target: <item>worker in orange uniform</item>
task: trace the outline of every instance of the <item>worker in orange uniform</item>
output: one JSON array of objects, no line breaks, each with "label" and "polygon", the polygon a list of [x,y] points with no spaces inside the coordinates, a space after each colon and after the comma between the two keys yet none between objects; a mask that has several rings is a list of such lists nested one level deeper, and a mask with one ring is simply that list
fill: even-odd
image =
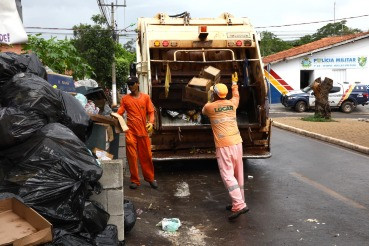
[{"label": "worker in orange uniform", "polygon": [[209,102],[203,107],[202,112],[203,114],[208,116],[210,120],[213,132],[216,149],[216,156],[221,177],[227,189],[232,200],[232,205],[226,206],[226,209],[231,211],[232,213],[228,218],[230,221],[249,211],[249,209],[245,202],[243,184],[244,186],[243,162],[242,158],[243,156],[242,139],[237,125],[236,114],[236,110],[239,104],[238,79],[237,73],[232,74],[232,98],[229,100],[225,99],[228,93],[228,89],[226,85],[221,83],[215,84],[212,89],[213,93],[213,102]]},{"label": "worker in orange uniform", "polygon": [[128,78],[127,84],[131,93],[122,97],[118,111],[118,114],[123,115],[124,112],[127,112],[127,125],[129,129],[126,133],[126,148],[127,156],[131,177],[130,179],[131,183],[129,187],[132,189],[136,189],[140,184],[137,159],[138,158],[141,165],[144,180],[148,182],[152,188],[157,189],[158,187],[156,180],[154,178],[154,168],[152,159],[151,144],[149,134],[153,131],[154,115],[154,108],[150,96],[139,91],[139,81],[137,77],[133,76]]}]

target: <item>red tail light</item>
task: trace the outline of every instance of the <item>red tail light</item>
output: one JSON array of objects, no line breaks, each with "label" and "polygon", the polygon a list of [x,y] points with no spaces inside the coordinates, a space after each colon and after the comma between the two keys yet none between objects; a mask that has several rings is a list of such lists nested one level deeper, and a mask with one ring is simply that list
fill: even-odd
[{"label": "red tail light", "polygon": [[241,40],[237,40],[236,42],[236,46],[242,46],[242,41]]},{"label": "red tail light", "polygon": [[369,93],[363,93],[363,97],[369,98],[367,97],[369,97]]},{"label": "red tail light", "polygon": [[200,26],[200,32],[207,32],[207,26]]},{"label": "red tail light", "polygon": [[169,41],[165,40],[162,42],[163,47],[168,47],[169,45]]}]

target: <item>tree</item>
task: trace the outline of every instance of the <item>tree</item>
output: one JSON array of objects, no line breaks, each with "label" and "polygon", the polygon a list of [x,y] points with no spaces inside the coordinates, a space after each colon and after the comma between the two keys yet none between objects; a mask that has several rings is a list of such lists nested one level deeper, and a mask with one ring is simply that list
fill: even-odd
[{"label": "tree", "polygon": [[112,63],[114,59],[114,53],[115,55],[117,88],[120,88],[126,80],[129,74],[129,65],[135,61],[135,56],[134,41],[132,40],[127,43],[124,47],[120,44],[114,41],[116,37],[110,27],[106,25],[104,17],[100,15],[94,15],[92,19],[96,25],[88,25],[82,24],[74,27],[74,38],[73,42],[76,48],[94,69],[95,73],[94,79],[98,82],[100,86],[111,88],[112,74],[111,72],[112,68]]},{"label": "tree", "polygon": [[322,82],[320,77],[313,82],[312,88],[314,92],[315,99],[315,112],[314,117],[316,118],[320,118],[331,119],[331,111],[328,99],[330,90],[332,89],[333,85],[333,80],[329,78],[325,77],[325,78]]},{"label": "tree", "polygon": [[342,20],[342,21],[335,23],[330,23],[317,30],[317,32],[316,33],[311,36],[313,36],[313,40],[319,40],[325,37],[334,36],[338,36],[352,34],[362,32],[360,29],[353,29],[346,26],[346,20]]},{"label": "tree", "polygon": [[125,49],[131,53],[135,53],[136,51],[135,44],[135,40],[132,39],[132,40],[127,41],[123,46]]},{"label": "tree", "polygon": [[94,70],[95,75],[91,77],[98,82],[100,86],[107,87],[111,87],[111,69],[113,60],[113,56],[115,47],[115,43],[112,37],[112,30],[108,26],[104,25],[105,19],[100,15],[94,15],[91,19],[94,21],[95,25],[82,24],[73,27],[74,31],[74,38],[72,41],[77,50],[79,51],[81,56],[87,61]]},{"label": "tree", "polygon": [[272,33],[267,31],[263,31],[261,34],[261,41],[260,48],[262,57],[263,56],[267,56],[287,49],[292,48],[292,45],[278,38],[277,37],[276,35]]},{"label": "tree", "polygon": [[116,68],[117,84],[117,88],[118,88],[122,87],[126,80],[129,75],[129,70],[130,64],[134,62],[136,59],[136,54],[133,52],[131,52],[123,47],[121,44],[117,44],[116,47],[115,51],[116,57]]},{"label": "tree", "polygon": [[80,57],[76,49],[69,40],[56,40],[56,37],[47,40],[40,37],[41,33],[37,35],[29,35],[28,39],[28,43],[24,46],[23,50],[29,52],[27,51],[32,51],[39,57],[43,64],[47,66],[55,72],[62,74],[72,73],[74,79],[79,79],[93,75],[93,70],[84,59]]},{"label": "tree", "polygon": [[311,35],[306,35],[297,40],[292,42],[292,44],[294,47],[306,44],[314,41],[314,37]]},{"label": "tree", "polygon": [[261,42],[261,48],[260,46],[262,56],[267,56],[290,48],[299,46],[319,40],[326,37],[353,34],[362,32],[362,30],[355,28],[350,28],[346,26],[346,20],[342,20],[342,21],[334,23],[330,23],[324,26],[317,30],[314,34],[310,35],[306,35],[295,41],[284,41],[280,39],[274,34],[265,30],[261,34],[262,37]]}]

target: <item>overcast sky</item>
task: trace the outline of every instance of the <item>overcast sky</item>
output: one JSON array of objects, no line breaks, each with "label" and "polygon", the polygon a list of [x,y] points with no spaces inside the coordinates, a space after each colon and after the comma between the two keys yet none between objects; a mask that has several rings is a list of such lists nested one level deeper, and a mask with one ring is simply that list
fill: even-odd
[{"label": "overcast sky", "polygon": [[[120,7],[116,9],[116,14],[118,29],[123,29],[132,23],[136,23],[138,17],[152,17],[159,12],[163,12],[172,15],[181,13],[185,11],[189,12],[192,17],[216,17],[225,12],[230,13],[237,17],[249,17],[252,24],[257,27],[257,31],[262,31],[266,29],[258,28],[259,27],[268,27],[267,30],[276,34],[282,39],[287,40],[292,38],[314,33],[317,29],[329,23],[327,22],[313,24],[274,28],[269,26],[284,25],[320,21],[335,19],[354,17],[364,15],[369,15],[369,1],[365,0],[279,0],[222,0],[187,0],[183,1],[169,0],[126,0],[126,8]],[[22,0],[23,10],[23,21],[27,32],[52,32],[56,33],[65,32],[71,33],[71,31],[30,29],[31,27],[54,28],[70,28],[81,23],[92,23],[90,16],[101,13],[96,0]],[[358,28],[368,32],[369,28],[369,16],[347,20],[347,25],[352,28]],[[124,0],[100,0],[109,4],[113,1],[123,5]],[[110,7],[106,9],[110,15]],[[137,26],[135,26],[129,29],[133,29]]]}]

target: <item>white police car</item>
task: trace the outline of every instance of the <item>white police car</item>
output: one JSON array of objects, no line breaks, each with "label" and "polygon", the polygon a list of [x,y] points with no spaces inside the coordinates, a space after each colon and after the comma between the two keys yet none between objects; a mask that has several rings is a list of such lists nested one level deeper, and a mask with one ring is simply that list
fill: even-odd
[{"label": "white police car", "polygon": [[[358,105],[363,105],[368,104],[368,91],[366,85],[355,83],[354,84],[346,82],[334,84],[329,94],[328,99],[330,107],[336,107],[340,108],[342,112],[348,113],[352,112],[354,108]],[[303,89],[295,91],[291,91],[286,94],[281,96],[281,102],[285,107],[289,107],[294,109],[298,112],[303,112],[310,108],[315,107],[315,98],[314,93],[310,86]]]}]

